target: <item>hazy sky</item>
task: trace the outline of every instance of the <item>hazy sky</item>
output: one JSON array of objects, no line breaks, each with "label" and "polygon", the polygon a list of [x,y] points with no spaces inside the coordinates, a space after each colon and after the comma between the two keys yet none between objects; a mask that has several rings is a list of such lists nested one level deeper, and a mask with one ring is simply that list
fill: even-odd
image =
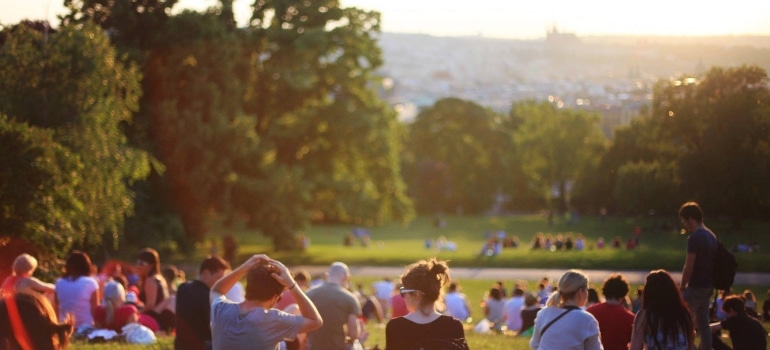
[{"label": "hazy sky", "polygon": [[[382,15],[382,30],[388,32],[422,33],[440,36],[481,35],[489,37],[519,38],[528,39],[544,37],[547,28],[556,23],[561,30],[573,32],[580,36],[611,34],[650,35],[696,35],[755,34],[770,35],[770,0],[734,0],[726,2],[708,2],[700,0],[643,0],[634,2],[613,0],[556,0],[544,1],[496,0],[341,0],[342,6],[352,6],[379,11]],[[47,18],[57,24],[56,15],[64,12],[63,0],[0,0],[0,23],[15,23],[24,18],[38,19]],[[180,0],[174,9],[188,8],[200,10],[216,4],[217,0]],[[250,16],[249,7],[255,0],[235,0],[237,22],[244,24]]]}]

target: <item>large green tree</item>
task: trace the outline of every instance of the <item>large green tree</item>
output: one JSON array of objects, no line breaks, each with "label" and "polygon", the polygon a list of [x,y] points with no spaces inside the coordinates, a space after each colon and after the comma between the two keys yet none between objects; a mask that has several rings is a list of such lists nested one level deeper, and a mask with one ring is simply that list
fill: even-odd
[{"label": "large green tree", "polygon": [[56,267],[60,257],[65,255],[74,242],[73,238],[82,234],[73,224],[74,219],[83,215],[87,211],[81,200],[77,198],[76,189],[82,180],[80,176],[83,166],[78,156],[73,154],[71,150],[55,141],[52,130],[34,127],[28,124],[10,120],[5,115],[0,115],[0,186],[0,260],[0,276],[9,275],[13,259],[20,254],[26,252],[35,255],[40,263],[41,272],[52,275],[58,273]]},{"label": "large green tree", "polygon": [[[116,54],[105,33],[96,25],[64,26],[55,33],[33,29],[24,23],[7,29],[5,41],[0,51],[0,111],[16,121],[51,130],[54,140],[70,151],[71,157],[78,158],[82,166],[75,176],[83,181],[73,181],[75,198],[85,210],[69,212],[73,216],[65,218],[71,226],[69,238],[78,245],[96,250],[104,241],[117,243],[126,217],[133,213],[133,194],[129,187],[132,182],[146,176],[149,171],[149,160],[147,154],[130,147],[122,130],[123,125],[131,122],[132,112],[137,110],[140,93],[138,72],[133,65],[124,65]],[[116,246],[103,247],[108,251]]]},{"label": "large green tree", "polygon": [[523,170],[528,176],[530,180],[554,208],[561,211],[569,209],[571,189],[579,184],[588,170],[597,167],[608,142],[600,130],[598,116],[584,111],[572,109],[560,109],[547,102],[524,101],[514,104],[510,114],[522,122],[514,136],[517,153]]},{"label": "large green tree", "polygon": [[661,82],[655,90],[651,116],[656,121],[661,137],[660,142],[674,144],[682,182],[681,193],[683,197],[698,200],[715,212],[730,216],[737,225],[742,218],[749,216],[766,216],[770,208],[770,188],[764,184],[770,170],[770,131],[770,93],[768,76],[764,70],[754,65],[728,68],[712,68],[700,79],[685,76],[678,80]]},{"label": "large green tree", "polygon": [[506,167],[506,153],[513,154],[512,144],[498,125],[500,118],[492,111],[473,102],[454,98],[446,98],[438,101],[432,106],[421,111],[409,128],[406,144],[410,183],[419,208],[423,212],[434,213],[440,211],[454,212],[459,205],[467,213],[480,213],[491,209],[498,193],[504,190],[505,184],[510,181]]}]

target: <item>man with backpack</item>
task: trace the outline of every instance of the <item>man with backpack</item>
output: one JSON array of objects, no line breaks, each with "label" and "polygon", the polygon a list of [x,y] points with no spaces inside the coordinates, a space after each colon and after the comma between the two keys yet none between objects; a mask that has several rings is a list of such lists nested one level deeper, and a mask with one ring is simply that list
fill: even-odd
[{"label": "man with backpack", "polygon": [[691,234],[687,239],[687,253],[680,286],[683,297],[690,307],[700,339],[700,350],[712,350],[712,341],[709,320],[709,301],[714,288],[714,260],[717,250],[718,241],[716,235],[703,224],[703,213],[699,205],[694,202],[688,202],[683,204],[679,210],[679,216],[684,227]]}]

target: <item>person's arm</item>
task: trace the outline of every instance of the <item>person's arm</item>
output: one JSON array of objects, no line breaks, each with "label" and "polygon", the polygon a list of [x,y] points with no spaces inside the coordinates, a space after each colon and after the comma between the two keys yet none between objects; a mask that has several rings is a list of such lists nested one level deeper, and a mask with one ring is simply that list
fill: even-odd
[{"label": "person's arm", "polygon": [[100,302],[99,291],[98,287],[97,289],[92,292],[90,300],[90,309],[91,315],[93,315],[98,307]]},{"label": "person's arm", "polygon": [[318,329],[323,325],[323,321],[317,309],[304,292],[301,287],[297,285],[288,269],[280,262],[273,259],[269,259],[270,264],[274,266],[279,270],[280,274],[273,273],[272,276],[275,279],[285,287],[289,289],[292,294],[304,320],[302,326],[299,331],[299,333],[306,333]]},{"label": "person's arm", "polygon": [[644,325],[645,311],[641,309],[636,315],[634,321],[634,327],[632,333],[630,345],[630,350],[642,350],[644,345]]},{"label": "person's arm", "polygon": [[219,298],[224,296],[232,287],[236,283],[245,276],[249,269],[263,262],[269,261],[268,255],[259,254],[251,257],[245,262],[237,268],[216,281],[212,287],[210,293],[210,303]]},{"label": "person's arm", "polygon": [[360,334],[359,330],[358,315],[354,314],[349,314],[348,316],[347,329],[347,334],[350,339],[350,341],[353,341],[359,338],[359,334]]},{"label": "person's arm", "polygon": [[693,272],[695,259],[696,257],[696,253],[692,253],[688,252],[686,256],[685,264],[683,268],[681,282],[680,286],[680,290],[684,290],[688,285]]},{"label": "person's arm", "polygon": [[46,293],[52,293],[56,290],[54,284],[44,282],[34,277],[28,277],[26,283],[28,283],[30,288],[39,292]]},{"label": "person's arm", "polygon": [[145,293],[145,297],[144,307],[142,311],[143,312],[153,311],[156,306],[157,295],[160,291],[158,289],[158,284],[156,280],[155,281],[156,276],[154,275],[146,278],[144,282],[143,289]]}]

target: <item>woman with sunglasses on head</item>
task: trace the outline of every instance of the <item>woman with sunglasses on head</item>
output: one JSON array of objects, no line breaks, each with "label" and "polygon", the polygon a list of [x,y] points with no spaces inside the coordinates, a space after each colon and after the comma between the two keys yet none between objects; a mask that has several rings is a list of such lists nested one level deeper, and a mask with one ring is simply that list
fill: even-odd
[{"label": "woman with sunglasses on head", "polygon": [[546,307],[539,311],[536,317],[533,333],[529,346],[534,350],[563,350],[570,349],[601,350],[600,333],[598,323],[594,316],[582,309],[588,299],[588,277],[580,271],[570,270],[561,277],[558,283],[558,289],[548,297]]},{"label": "woman with sunglasses on head", "polygon": [[402,350],[417,349],[421,347],[430,348],[437,345],[447,349],[467,349],[462,322],[449,316],[442,315],[436,310],[445,284],[449,281],[448,267],[445,262],[432,259],[428,261],[420,261],[409,266],[406,271],[401,277],[401,287],[400,292],[404,298],[409,312],[406,316],[391,319],[386,326],[386,350]]},{"label": "woman with sunglasses on head", "polygon": [[[142,314],[152,317],[157,323],[160,330],[169,331],[174,327],[174,315],[167,310],[163,310],[160,305],[169,295],[168,287],[161,273],[159,255],[157,251],[151,248],[143,248],[137,256],[136,271],[140,278],[140,288],[139,299],[143,304],[143,308],[140,310]],[[148,327],[154,330],[153,327]]]}]

